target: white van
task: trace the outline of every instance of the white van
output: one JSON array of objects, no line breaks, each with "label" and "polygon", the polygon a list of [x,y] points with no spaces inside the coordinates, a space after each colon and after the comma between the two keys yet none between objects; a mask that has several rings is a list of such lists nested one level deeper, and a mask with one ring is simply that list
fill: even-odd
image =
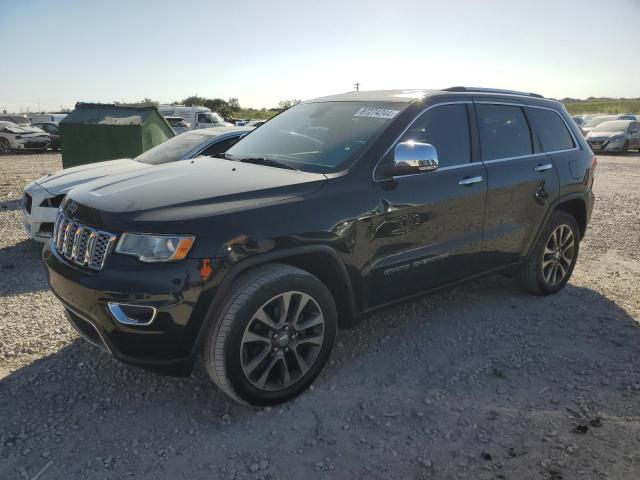
[{"label": "white van", "polygon": [[67,115],[66,113],[62,114],[56,114],[48,113],[46,114],[33,114],[30,118],[32,123],[45,123],[58,122],[65,118]]},{"label": "white van", "polygon": [[188,107],[180,105],[176,106],[166,105],[162,105],[157,108],[161,114],[166,117],[179,117],[184,119],[189,125],[191,130],[206,128],[235,126],[232,124],[224,121],[222,117],[217,113],[212,111],[208,108],[200,106],[194,107]]}]

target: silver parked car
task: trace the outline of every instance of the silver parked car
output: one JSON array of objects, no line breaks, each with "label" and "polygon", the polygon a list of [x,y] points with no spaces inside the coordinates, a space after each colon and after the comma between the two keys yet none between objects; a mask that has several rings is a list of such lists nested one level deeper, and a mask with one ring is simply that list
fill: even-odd
[{"label": "silver parked car", "polygon": [[614,152],[626,153],[631,149],[636,149],[640,152],[640,122],[631,120],[614,120],[601,123],[590,131],[586,136],[586,138],[593,151]]}]

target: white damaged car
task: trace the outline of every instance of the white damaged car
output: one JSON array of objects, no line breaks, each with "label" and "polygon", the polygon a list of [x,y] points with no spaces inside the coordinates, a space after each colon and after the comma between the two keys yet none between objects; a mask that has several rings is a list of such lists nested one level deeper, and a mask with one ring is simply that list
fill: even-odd
[{"label": "white damaged car", "polygon": [[49,145],[50,141],[50,135],[39,128],[31,127],[23,127],[11,122],[0,121],[0,153],[10,153],[14,151],[34,150],[45,151]]},{"label": "white damaged car", "polygon": [[23,222],[27,235],[33,240],[44,242],[51,236],[58,209],[68,191],[77,185],[101,178],[106,176],[146,169],[155,165],[202,156],[215,156],[226,151],[242,137],[254,129],[250,127],[224,127],[204,129],[187,132],[172,138],[152,148],[132,159],[119,159],[82,165],[62,170],[45,176],[27,185],[24,191]]}]

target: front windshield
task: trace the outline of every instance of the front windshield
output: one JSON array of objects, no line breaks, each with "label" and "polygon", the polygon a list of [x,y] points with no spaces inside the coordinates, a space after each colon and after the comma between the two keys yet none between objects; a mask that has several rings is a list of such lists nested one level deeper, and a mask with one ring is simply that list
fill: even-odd
[{"label": "front windshield", "polygon": [[224,122],[224,120],[218,113],[212,112],[214,113],[209,113],[208,115],[212,122],[213,123],[220,123]]},{"label": "front windshield", "polygon": [[303,103],[289,109],[270,120],[228,150],[225,157],[232,160],[240,160],[250,158],[261,158],[274,160],[304,171],[326,173],[337,171],[344,168],[360,154],[390,123],[395,116],[406,107],[406,103],[378,102],[324,102],[320,103]]},{"label": "front windshield", "polygon": [[210,139],[211,136],[193,132],[185,132],[166,141],[146,151],[135,158],[135,160],[143,163],[155,165],[175,161],[183,158],[183,156],[194,148]]},{"label": "front windshield", "polygon": [[607,121],[602,123],[592,130],[595,132],[618,132],[625,131],[629,125],[631,121],[621,120],[619,121]]},{"label": "front windshield", "polygon": [[608,121],[615,120],[615,116],[610,116],[606,117],[603,117],[595,118],[587,122],[584,126],[586,128],[591,128],[596,127],[601,124]]}]

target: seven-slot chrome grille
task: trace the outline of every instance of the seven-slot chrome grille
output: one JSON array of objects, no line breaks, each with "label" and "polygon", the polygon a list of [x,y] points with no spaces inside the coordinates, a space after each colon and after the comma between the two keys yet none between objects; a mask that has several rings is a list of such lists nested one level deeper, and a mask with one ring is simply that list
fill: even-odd
[{"label": "seven-slot chrome grille", "polygon": [[103,266],[108,252],[111,245],[115,240],[116,236],[110,233],[93,229],[75,221],[59,211],[54,227],[52,240],[57,251],[68,260],[78,265],[85,266],[94,270],[101,270]]}]

